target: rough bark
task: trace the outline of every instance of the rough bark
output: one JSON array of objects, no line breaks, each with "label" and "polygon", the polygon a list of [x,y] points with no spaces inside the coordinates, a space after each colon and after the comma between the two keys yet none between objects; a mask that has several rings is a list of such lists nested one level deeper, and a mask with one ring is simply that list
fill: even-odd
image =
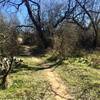
[{"label": "rough bark", "polygon": [[11,57],[11,61],[9,65],[9,69],[7,71],[6,69],[2,78],[1,85],[2,89],[6,89],[8,87],[8,83],[7,78],[12,68],[13,61],[13,57]]},{"label": "rough bark", "polygon": [[30,18],[35,26],[38,33],[38,35],[44,47],[45,48],[46,48],[50,45],[48,41],[44,35],[44,31],[42,29],[40,19],[39,17],[39,22],[36,21],[32,13],[32,11],[28,0],[24,0],[25,4],[26,7]]}]

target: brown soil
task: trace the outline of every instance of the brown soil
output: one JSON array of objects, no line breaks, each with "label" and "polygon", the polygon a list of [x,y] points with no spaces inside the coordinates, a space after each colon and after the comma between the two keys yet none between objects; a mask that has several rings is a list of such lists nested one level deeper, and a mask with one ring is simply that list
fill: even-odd
[{"label": "brown soil", "polygon": [[70,94],[67,88],[64,83],[56,72],[51,69],[47,69],[43,71],[44,73],[44,75],[49,82],[51,86],[52,92],[56,100],[74,100],[72,96]]}]

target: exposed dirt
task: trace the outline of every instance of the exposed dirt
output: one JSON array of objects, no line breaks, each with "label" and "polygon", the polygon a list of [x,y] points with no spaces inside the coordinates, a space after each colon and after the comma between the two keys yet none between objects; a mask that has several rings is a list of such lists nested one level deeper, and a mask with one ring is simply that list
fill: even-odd
[{"label": "exposed dirt", "polygon": [[52,92],[56,100],[74,100],[74,99],[70,94],[67,88],[64,84],[64,83],[56,72],[51,69],[45,69],[47,70],[43,70],[43,73],[46,78],[49,82],[51,86]]}]

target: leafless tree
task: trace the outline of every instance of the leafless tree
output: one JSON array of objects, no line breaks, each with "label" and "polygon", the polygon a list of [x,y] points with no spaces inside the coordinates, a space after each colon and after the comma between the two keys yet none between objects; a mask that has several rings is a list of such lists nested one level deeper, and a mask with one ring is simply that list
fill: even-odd
[{"label": "leafless tree", "polygon": [[73,21],[79,25],[81,29],[83,29],[86,33],[86,30],[89,30],[92,26],[92,28],[94,31],[93,30],[93,34],[94,40],[93,38],[93,43],[92,47],[96,48],[98,33],[98,23],[100,19],[100,10],[99,12],[100,8],[100,4],[97,5],[98,2],[99,4],[98,0],[90,0],[92,1],[88,0],[76,0],[76,1],[78,5],[78,12],[77,14],[77,10],[73,17]]},{"label": "leafless tree", "polygon": [[[4,6],[8,5],[13,6],[17,9],[19,9],[21,5],[25,5],[26,9],[27,7],[28,14],[32,22],[36,28],[37,32],[38,32],[38,36],[39,36],[45,48],[47,48],[49,45],[49,43],[44,34],[44,30],[45,31],[43,27],[43,25],[41,19],[41,0],[37,1],[33,0],[21,0],[20,2],[16,3],[15,4],[14,0],[13,1],[9,0],[1,0],[1,1],[0,3]],[[62,2],[63,5],[66,1],[67,8],[61,12],[62,14],[61,13],[59,17],[59,13],[58,16],[54,16],[56,17],[56,22],[52,22],[54,28],[56,28],[62,21],[70,16],[70,13],[71,15],[76,7],[76,4],[73,3],[75,1],[71,0],[66,0]],[[54,11],[57,13],[59,12]],[[55,11],[57,9],[56,7]],[[59,2],[58,4],[60,5]],[[71,4],[72,3],[72,6]]]},{"label": "leafless tree", "polygon": [[[57,0],[53,1],[54,0],[49,0],[47,3],[51,4],[49,8],[45,8],[49,10],[48,11],[46,15],[44,15],[44,19],[49,21],[47,21],[44,23],[42,14],[43,14],[44,9],[43,8],[43,1],[39,0],[21,0],[17,2],[17,0],[15,3],[15,0],[1,0],[0,3],[3,7],[4,6],[10,5],[7,7],[12,6],[14,6],[17,10],[18,11],[21,6],[24,5],[26,8],[29,16],[32,22],[32,24],[27,26],[28,25],[21,25],[19,26],[26,27],[33,27],[33,25],[34,25],[41,40],[41,42],[44,46],[44,48],[47,48],[50,44],[50,40],[49,42],[45,34],[46,30],[48,30],[48,32],[51,32],[47,25],[48,25],[54,29],[65,20],[73,21],[77,24],[84,30],[89,28],[89,24],[90,22],[94,30],[94,42],[93,46],[96,47],[97,37],[97,22],[99,21],[100,17],[99,12],[100,5],[98,3],[98,7],[96,7],[96,2],[98,2],[98,0],[66,0],[62,0],[58,2]],[[94,15],[98,15],[94,17],[93,14],[94,12]],[[48,13],[48,17],[47,15]],[[97,20],[98,18],[98,21]]]}]

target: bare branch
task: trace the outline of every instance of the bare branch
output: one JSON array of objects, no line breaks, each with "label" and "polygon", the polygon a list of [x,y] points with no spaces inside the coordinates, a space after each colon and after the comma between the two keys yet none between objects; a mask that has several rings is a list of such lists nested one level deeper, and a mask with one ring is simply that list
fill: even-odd
[{"label": "bare branch", "polygon": [[92,17],[88,11],[85,7],[84,5],[86,4],[83,5],[77,0],[76,1],[82,9],[83,9],[90,19],[94,29],[95,33],[97,33],[96,27]]},{"label": "bare branch", "polygon": [[33,26],[31,25],[20,25],[16,26],[16,28],[25,27],[29,27],[33,28]]},{"label": "bare branch", "polygon": [[56,28],[64,19],[69,18],[72,13],[73,13],[77,6],[77,3],[73,8],[68,11],[65,11],[64,16],[57,20],[56,25],[55,23],[54,28]]},{"label": "bare branch", "polygon": [[38,13],[37,15],[38,19],[37,17],[39,24],[41,19],[40,16],[40,4],[32,0],[29,0],[38,7],[38,12],[37,10]]}]

